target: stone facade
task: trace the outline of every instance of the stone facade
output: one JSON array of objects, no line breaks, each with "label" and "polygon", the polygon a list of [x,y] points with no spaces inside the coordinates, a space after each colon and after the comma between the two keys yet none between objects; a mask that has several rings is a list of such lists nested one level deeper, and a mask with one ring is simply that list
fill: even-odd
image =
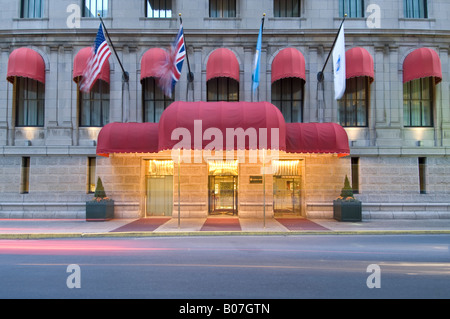
[{"label": "stone facade", "polygon": [[[372,55],[375,65],[375,81],[371,84],[368,128],[346,128],[351,145],[351,157],[359,157],[359,182],[365,217],[448,218],[450,214],[450,182],[446,177],[450,172],[450,67],[449,58],[450,2],[443,0],[428,1],[428,19],[408,19],[404,17],[404,1],[370,0],[364,2],[367,9],[380,8],[380,28],[371,28],[367,22],[373,11],[367,11],[364,18],[348,18],[346,22],[346,48],[363,47]],[[0,31],[2,38],[0,51],[0,216],[83,218],[84,201],[92,197],[87,191],[87,158],[95,155],[95,145],[100,128],[79,128],[76,84],[72,79],[73,61],[80,48],[92,45],[100,21],[96,18],[81,18],[79,28],[71,22],[81,1],[69,0],[44,0],[43,18],[20,19],[20,1],[1,0]],[[304,101],[304,122],[337,122],[337,103],[333,98],[333,76],[330,62],[325,69],[324,112],[322,117],[317,108],[317,73],[322,69],[342,19],[339,15],[338,1],[324,0],[301,0],[301,18],[274,18],[273,0],[237,0],[237,14],[235,18],[209,18],[208,0],[173,0],[173,18],[165,19],[144,18],[144,1],[110,1],[108,17],[104,19],[119,58],[130,75],[130,109],[124,109],[122,102],[122,71],[115,55],[111,55],[110,122],[142,122],[142,87],[140,82],[141,58],[148,49],[156,47],[166,48],[174,38],[179,27],[178,12],[182,15],[191,69],[195,77],[193,90],[188,90],[186,62],[175,92],[175,100],[206,101],[206,66],[209,56],[214,49],[226,47],[234,52],[240,64],[240,101],[252,101],[251,78],[253,57],[262,14],[266,13],[261,59],[260,101],[271,101],[271,64],[277,53],[285,47],[294,47],[302,53],[306,62],[306,78]],[[430,128],[404,128],[403,123],[403,87],[402,80],[403,62],[408,54],[418,47],[430,47],[440,56],[443,79],[435,88],[434,126]],[[13,93],[13,85],[6,80],[8,59],[13,49],[27,46],[38,52],[45,61],[45,125],[39,128],[15,128]],[[103,177],[107,192],[111,192],[120,204],[119,215],[124,217],[142,215],[143,195],[142,156],[133,155],[125,161],[123,157],[97,158],[97,175]],[[350,159],[338,159],[348,164],[341,167],[333,165],[335,158],[303,156],[305,202],[303,210],[305,216],[330,218],[330,200],[338,195],[341,185],[342,174],[350,174]],[[183,167],[182,184],[194,185],[189,201],[200,204],[186,209],[193,212],[203,209],[207,178],[192,174],[197,168]],[[30,193],[20,195],[21,157],[30,157]],[[418,157],[426,157],[426,194],[419,194]],[[241,211],[251,215],[251,202],[260,200],[251,186],[242,184],[242,189],[248,188],[248,198],[243,197]],[[242,168],[242,175],[252,174],[257,168],[249,166]]]}]

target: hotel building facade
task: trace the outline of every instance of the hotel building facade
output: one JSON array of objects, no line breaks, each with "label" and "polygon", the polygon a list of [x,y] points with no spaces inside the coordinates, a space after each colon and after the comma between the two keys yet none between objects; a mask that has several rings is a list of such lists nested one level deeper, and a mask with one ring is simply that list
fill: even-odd
[{"label": "hotel building facade", "polygon": [[[157,0],[153,1],[79,0],[1,0],[0,29],[0,218],[85,218],[85,202],[92,199],[97,177],[101,178],[108,196],[115,200],[115,218],[131,218],[159,216],[205,217],[218,214],[233,215],[241,218],[284,215],[311,218],[332,218],[332,201],[339,196],[346,175],[350,180],[356,197],[362,201],[364,218],[450,218],[450,98],[449,94],[450,4],[447,0]],[[164,57],[180,26],[179,12],[182,16],[188,59],[171,98],[164,95],[157,85],[156,67]],[[97,13],[101,15],[115,49],[90,94],[80,92],[79,83],[100,23]],[[326,62],[345,13],[345,30],[347,73],[346,91],[342,99],[334,100],[333,61]],[[265,13],[259,89],[252,91],[252,72],[257,39],[263,13]],[[231,152],[209,151],[212,141],[227,143],[227,129],[247,133],[242,141],[233,134]],[[181,136],[192,139],[183,147],[188,153],[177,152]],[[318,74],[326,64],[323,83],[318,81]],[[122,67],[129,75],[129,81],[124,83]],[[188,81],[188,69],[193,73],[193,81]],[[217,129],[214,141],[210,129]]]}]

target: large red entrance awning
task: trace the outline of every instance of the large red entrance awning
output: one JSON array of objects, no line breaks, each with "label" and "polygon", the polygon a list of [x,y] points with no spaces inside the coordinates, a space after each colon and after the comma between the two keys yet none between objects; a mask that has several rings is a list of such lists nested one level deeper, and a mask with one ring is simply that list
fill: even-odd
[{"label": "large red entrance awning", "polygon": [[33,50],[29,48],[24,48],[15,49],[11,54],[8,61],[7,74],[7,79],[9,82],[13,82],[14,77],[23,77],[32,79],[40,82],[45,84],[45,63],[43,59],[40,54]]},{"label": "large red entrance awning", "polygon": [[286,151],[289,153],[321,153],[336,154],[341,157],[346,156],[350,154],[350,150],[347,133],[343,127],[334,123],[286,123]]},{"label": "large red entrance awning", "polygon": [[[179,140],[172,140],[172,132],[178,128],[185,128],[190,134],[191,138],[190,149],[205,149],[213,141],[218,142],[213,144],[218,146],[216,150],[262,149],[264,144],[264,149],[274,149],[285,150],[286,146],[285,131],[285,121],[279,109],[272,104],[267,102],[196,102],[192,103],[186,102],[173,102],[163,113],[159,125],[159,150],[173,149],[178,144]],[[239,133],[236,129],[240,129],[249,134],[256,133],[257,139],[257,145],[249,138],[245,138],[245,145],[239,144],[239,138],[227,138],[227,135],[232,131]],[[219,136],[208,138],[209,134],[219,133],[220,131],[222,140],[218,141]],[[272,134],[279,133],[278,139],[272,141]],[[261,129],[267,132],[267,137],[261,135]],[[195,126],[195,121],[201,121],[201,128],[198,124]],[[200,143],[196,142],[200,138]]]},{"label": "large red entrance awning", "polygon": [[[334,123],[286,123],[278,108],[267,102],[173,102],[163,113],[159,123],[112,123],[103,127],[98,137],[97,148],[97,154],[104,156],[114,153],[154,153],[178,148],[196,150],[236,150],[265,149],[280,150],[289,153],[309,153],[349,155],[350,151],[347,133],[342,126]],[[254,144],[256,135],[257,144]]]},{"label": "large red entrance awning", "polygon": [[158,123],[111,123],[104,126],[99,133],[97,145],[97,155],[109,157],[109,154],[118,153],[154,153],[158,152]]}]

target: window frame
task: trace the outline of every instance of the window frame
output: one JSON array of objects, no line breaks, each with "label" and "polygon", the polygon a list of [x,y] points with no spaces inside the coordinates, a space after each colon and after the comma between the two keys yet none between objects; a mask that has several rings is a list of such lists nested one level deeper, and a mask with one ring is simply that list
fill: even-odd
[{"label": "window frame", "polygon": [[[209,17],[212,18],[236,18],[237,16],[237,0],[209,0]],[[234,11],[229,9],[224,9],[224,5],[225,1],[228,5],[228,8],[230,8],[230,4],[234,7]],[[214,5],[216,8],[221,7],[220,11],[219,9],[218,9],[214,11]],[[216,13],[218,14],[213,16],[212,12],[218,12]],[[234,13],[235,14],[230,15],[230,13]],[[228,12],[226,16],[225,12]]]},{"label": "window frame", "polygon": [[[417,79],[404,83],[403,88],[403,126],[408,128],[421,127],[426,127],[430,128],[434,127],[434,118],[435,96],[435,87],[436,85],[434,77],[427,77],[423,78]],[[413,105],[414,101],[419,102],[420,106],[420,125],[413,125]],[[429,102],[429,113],[430,125],[424,125],[424,105],[423,105],[425,101]],[[429,99],[427,100],[423,98],[423,81],[429,81]],[[420,96],[418,99],[414,99],[413,96],[416,93],[412,92],[413,81],[421,81],[415,83],[420,83],[420,87],[418,91]],[[406,121],[407,113],[408,109],[409,118],[408,123]]]},{"label": "window frame", "polygon": [[[240,92],[239,81],[232,78],[226,77],[217,77],[211,79],[207,81],[207,102],[218,102],[222,101],[229,102],[238,102],[240,99]],[[219,92],[220,84],[226,79],[226,87],[225,89],[227,98],[228,99],[224,100],[220,98],[220,90]],[[236,86],[236,92],[230,92],[230,84]],[[216,87],[216,91],[212,93],[213,88],[212,86],[214,83]],[[209,96],[214,94],[213,99]],[[237,97],[233,98],[233,96],[235,93]]]},{"label": "window frame", "polygon": [[[80,81],[78,81],[77,89],[78,95],[78,106],[79,114],[78,119],[79,127],[102,127],[109,123],[110,119],[110,84],[105,81],[98,79],[94,85],[89,93],[85,93],[81,92],[80,87]],[[89,124],[83,124],[83,109],[84,96],[89,94],[90,108]],[[100,116],[99,114],[100,121],[100,125],[92,125],[92,115],[95,110],[95,105],[94,105],[96,101],[100,101]],[[105,118],[104,111],[107,108],[102,104],[107,102],[107,107],[108,113]],[[100,98],[96,100],[94,94],[99,94]],[[94,91],[98,85],[100,93]],[[103,92],[106,87],[108,92]],[[107,98],[104,97],[104,94],[107,94]]]},{"label": "window frame", "polygon": [[[301,17],[301,6],[302,0],[273,0],[273,7],[274,17],[277,18],[297,18]],[[293,11],[294,6],[294,2],[298,2],[298,15],[294,15],[294,9]],[[281,15],[281,11],[282,1],[284,4],[284,15]],[[291,5],[290,8],[292,9],[291,14],[292,15],[288,15],[288,9],[289,11],[288,3],[292,4]]]},{"label": "window frame", "polygon": [[[347,18],[365,18],[365,4],[364,0],[339,0],[339,16],[343,18],[345,14],[347,14]],[[352,14],[352,13],[356,13],[356,16]],[[354,5],[356,5],[356,8],[353,8]],[[360,8],[357,8],[359,4]]]},{"label": "window frame", "polygon": [[[339,122],[341,126],[346,127],[368,127],[369,125],[370,94],[370,78],[366,76],[361,77],[357,77],[346,79],[346,90],[342,98],[338,102],[338,112]],[[365,113],[364,124],[360,126],[359,122],[358,109],[362,107],[361,104],[363,100],[365,104]],[[361,90],[358,90],[358,84],[361,80],[364,81],[365,91],[365,99],[358,99],[358,92]],[[350,93],[346,92],[350,86],[348,81],[355,81],[356,91],[351,94],[356,97],[350,99],[349,97]],[[348,118],[351,113],[349,109],[349,104],[356,105],[355,109],[353,113],[354,118],[350,122]],[[344,115],[344,119],[341,118],[341,113],[345,114]],[[345,108],[343,112],[341,112],[341,108]]]},{"label": "window frame", "polygon": [[[20,3],[20,15],[19,15],[21,19],[42,19],[44,15],[44,0],[21,0]],[[33,1],[34,6],[33,4],[34,9],[33,12],[33,16],[30,16],[30,10],[29,12],[30,6],[30,2]],[[36,6],[39,5],[40,7],[39,11],[39,15],[37,16],[36,12],[37,14]],[[28,10],[25,9],[27,8]]]},{"label": "window frame", "polygon": [[[426,0],[405,0],[403,1],[404,11],[404,18],[407,19],[428,19],[429,15],[428,5],[428,1]],[[417,5],[419,11],[415,11],[415,7]],[[420,2],[422,2],[424,8],[420,8],[421,4]],[[418,16],[415,16],[417,12]]]},{"label": "window frame", "polygon": [[22,157],[21,170],[21,177],[20,190],[20,194],[29,194],[30,188],[30,157]]},{"label": "window frame", "polygon": [[[160,117],[156,120],[157,111],[156,113],[157,107],[156,109],[157,102],[163,103],[164,105],[163,111],[172,103],[174,102],[174,92],[172,92],[172,98],[167,97],[157,84],[157,80],[153,77],[149,77],[142,80],[142,118],[143,122],[152,123],[159,123]],[[153,120],[149,120],[149,114],[148,103],[152,102],[154,103],[153,112]],[[153,98],[152,98],[146,94],[153,94]],[[153,93],[149,92],[148,88],[151,88]],[[163,98],[157,98],[162,97]]]},{"label": "window frame", "polygon": [[[98,10],[98,2],[101,1],[102,7],[103,9],[105,4],[106,2],[106,15],[104,10],[101,11],[101,17],[104,18],[108,18],[110,15],[110,6],[111,4],[109,0],[82,0],[81,3],[81,14],[82,18],[97,18]],[[91,16],[91,15],[92,14],[86,15],[92,11],[88,10],[93,3],[95,3],[96,12],[95,16]],[[86,2],[89,2],[89,6],[86,5]]]},{"label": "window frame", "polygon": [[[14,79],[14,89],[13,96],[14,94],[15,123],[15,127],[44,127],[45,117],[45,84],[33,79],[24,77],[17,77],[17,75]],[[28,116],[30,113],[30,108],[29,104],[32,100],[36,102],[36,123],[31,124]],[[32,99],[28,97],[30,93],[28,88],[32,84],[36,84],[37,91],[36,92],[36,98]],[[24,114],[24,118],[23,123],[20,123],[19,117],[22,112]],[[21,96],[26,94],[26,96],[21,101]]]},{"label": "window frame", "polygon": [[[173,5],[173,1],[171,0],[156,0],[154,1],[158,1],[160,9],[162,7],[166,8],[163,10],[159,10],[151,9],[151,4],[149,0],[144,0],[145,16],[145,18],[152,19],[168,19],[173,18],[173,11],[174,13]],[[162,17],[160,14],[157,16],[153,15],[155,11],[160,11],[158,12],[164,11],[164,15],[166,15]],[[170,11],[170,16],[167,15],[168,11]],[[150,14],[150,8],[152,13],[151,17]],[[161,6],[161,3],[164,3],[164,6]],[[168,9],[168,6],[170,6],[170,9]]]},{"label": "window frame", "polygon": [[[284,116],[285,112],[284,108],[284,104],[287,103],[290,105],[289,114],[290,112],[290,120],[285,118],[285,121],[289,123],[303,123],[304,117],[304,106],[305,84],[305,80],[297,77],[281,78],[273,83],[272,82],[271,93],[271,103],[277,107]],[[293,94],[295,82],[293,81],[299,81],[301,88],[300,99],[294,99],[294,94]],[[293,110],[293,106],[295,102],[300,102],[299,113],[296,120],[292,119]],[[288,99],[284,99],[284,89],[287,85],[289,91],[288,95],[291,97]],[[277,88],[279,85],[280,94],[279,92],[280,99],[275,99],[276,94],[275,91]]]}]

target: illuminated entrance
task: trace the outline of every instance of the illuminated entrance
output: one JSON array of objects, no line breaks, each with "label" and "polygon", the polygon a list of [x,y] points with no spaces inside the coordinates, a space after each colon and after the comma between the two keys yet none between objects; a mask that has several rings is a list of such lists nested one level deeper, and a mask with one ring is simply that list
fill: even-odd
[{"label": "illuminated entrance", "polygon": [[237,215],[237,197],[238,191],[237,187],[238,183],[238,161],[211,161],[208,163],[209,169],[209,183],[208,187],[209,193],[209,214],[212,215],[224,214],[233,215]]},{"label": "illuminated entrance", "polygon": [[156,160],[146,161],[146,216],[172,216],[173,204],[173,161]]},{"label": "illuminated entrance", "polygon": [[282,160],[280,161],[273,161],[272,165],[273,173],[273,209],[275,215],[301,215],[301,178],[299,168],[299,161]]}]

